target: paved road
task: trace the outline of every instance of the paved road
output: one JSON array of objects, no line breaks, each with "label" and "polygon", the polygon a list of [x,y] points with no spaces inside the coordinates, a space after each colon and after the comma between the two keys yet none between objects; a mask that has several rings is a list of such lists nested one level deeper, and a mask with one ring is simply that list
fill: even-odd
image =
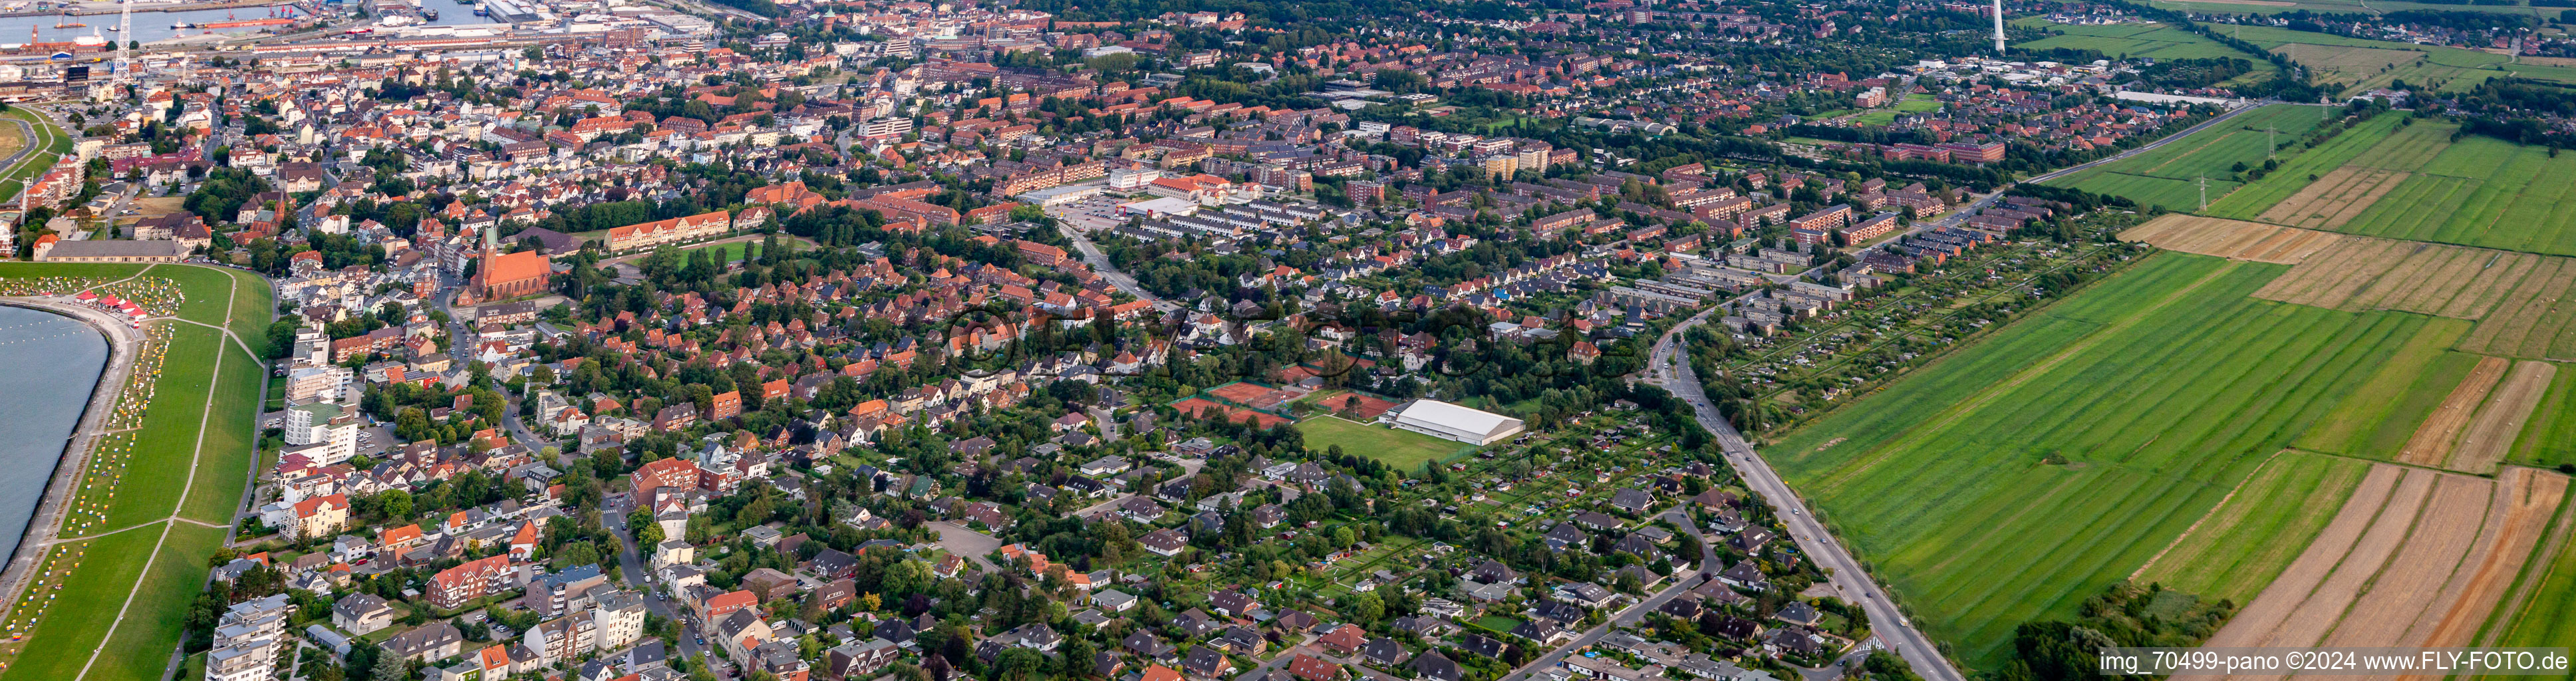
[{"label": "paved road", "polygon": [[618,558],[622,579],[628,587],[647,594],[646,605],[650,614],[672,620],[682,627],[677,653],[683,657],[692,657],[707,652],[707,647],[696,644],[697,628],[690,618],[683,617],[673,602],[659,597],[648,580],[649,570],[626,522],[626,515],[634,501],[630,499],[625,505],[604,505],[601,521],[620,540],[621,548]]},{"label": "paved road", "polygon": [[1098,247],[1077,230],[1059,220],[1057,227],[1059,231],[1072,241],[1085,260],[1095,271],[1120,289],[1126,291],[1151,304],[1158,310],[1166,312],[1181,309],[1182,306],[1162,299],[1143,287],[1132,277],[1116,268]]},{"label": "paved road", "polygon": [[1902,615],[1846,548],[1839,544],[1805,508],[1802,502],[1708,400],[1692,368],[1677,353],[1683,331],[1706,321],[1715,307],[1678,324],[1659,340],[1650,359],[1649,380],[1691,404],[1700,425],[1715,435],[1726,455],[1750,489],[1770,504],[1801,550],[1829,573],[1831,582],[1842,594],[1859,594],[1875,636],[1929,681],[1966,681],[1963,675],[1937,647]]}]

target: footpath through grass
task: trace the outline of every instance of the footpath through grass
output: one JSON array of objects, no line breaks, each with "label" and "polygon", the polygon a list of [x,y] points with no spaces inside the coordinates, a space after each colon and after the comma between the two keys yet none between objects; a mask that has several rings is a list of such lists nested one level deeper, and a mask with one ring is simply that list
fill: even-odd
[{"label": "footpath through grass", "polygon": [[[27,679],[157,680],[179,642],[181,618],[207,576],[207,557],[220,547],[252,466],[252,428],[265,369],[252,350],[264,350],[264,331],[273,310],[273,292],[258,276],[206,266],[0,264],[0,278],[51,276],[121,278],[145,273],[178,281],[186,294],[175,319],[155,322],[172,328],[172,341],[147,414],[134,432],[137,448],[102,528],[71,544],[83,548],[82,557],[68,574],[40,589],[43,604],[24,644],[14,655],[0,654],[0,681]],[[227,327],[245,342],[237,344],[223,335]],[[172,522],[173,516],[197,522]]]},{"label": "footpath through grass", "polygon": [[2289,444],[2417,333],[2425,318],[2399,313],[2350,313],[2262,301],[2247,296],[2286,267],[2163,253],[1866,398],[1871,408],[1843,409],[1790,435],[1764,453],[1847,539],[1927,631],[1953,645],[1960,662],[1973,669],[1999,669],[2014,626],[2034,619],[2073,616],[2077,605],[2145,564],[2273,454]]},{"label": "footpath through grass", "polygon": [[0,170],[0,201],[15,199],[26,186],[53,166],[62,155],[70,154],[73,150],[70,138],[40,117],[22,108],[13,108],[5,114],[0,115],[25,121],[34,132],[34,136],[27,145],[34,151],[17,163]]}]

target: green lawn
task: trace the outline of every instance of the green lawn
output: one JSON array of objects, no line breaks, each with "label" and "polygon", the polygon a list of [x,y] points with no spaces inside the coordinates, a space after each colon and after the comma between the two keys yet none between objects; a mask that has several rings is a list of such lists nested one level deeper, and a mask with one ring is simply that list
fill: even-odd
[{"label": "green lawn", "polygon": [[230,320],[226,323],[249,348],[265,357],[270,351],[266,346],[266,330],[274,314],[276,303],[273,290],[265,279],[256,274],[238,270],[225,270],[234,280],[233,292],[238,301],[232,307]]},{"label": "green lawn", "polygon": [[50,124],[43,122],[42,118],[22,109],[13,109],[2,115],[27,121],[36,133],[36,139],[30,141],[28,146],[35,151],[15,165],[0,170],[0,201],[14,199],[26,186],[54,165],[61,155],[73,152],[70,138]]},{"label": "green lawn", "polygon": [[137,434],[135,451],[103,526],[87,535],[163,520],[176,511],[198,447],[198,435],[204,425],[209,390],[215,381],[216,354],[223,349],[218,331],[193,324],[162,322],[176,325],[151,405]]},{"label": "green lawn", "polygon": [[1413,471],[1427,462],[1437,462],[1473,447],[1464,443],[1442,439],[1419,433],[1355,422],[1329,415],[1322,415],[1297,423],[1308,449],[1322,452],[1337,444],[1347,453],[1363,455],[1379,460],[1400,471]]},{"label": "green lawn", "polygon": [[180,615],[205,582],[209,571],[205,558],[221,546],[226,530],[181,523],[173,524],[148,574],[142,576],[140,591],[134,595],[133,611],[115,630],[97,664],[84,679],[99,681],[156,681],[161,679],[170,652],[175,650],[181,638]]},{"label": "green lawn", "polygon": [[215,392],[216,409],[209,414],[205,426],[204,441],[194,483],[180,513],[185,517],[211,523],[229,524],[232,520],[254,456],[253,438],[257,411],[226,406],[257,403],[264,373],[259,363],[238,347],[227,344]]},{"label": "green lawn", "polygon": [[235,279],[224,271],[216,268],[186,265],[158,265],[144,272],[144,276],[167,278],[179,284],[185,298],[177,314],[182,318],[206,324],[225,325],[230,323],[227,312],[230,301],[237,287]]},{"label": "green lawn", "polygon": [[[252,430],[264,369],[248,348],[226,341],[217,328],[169,320],[173,333],[150,411],[134,434],[136,451],[101,529],[132,528],[88,541],[88,550],[21,650],[0,674],[0,681],[74,678],[97,650],[107,650],[84,678],[123,681],[156,681],[179,640],[181,618],[209,571],[205,560],[221,545],[225,529],[165,520],[173,514],[210,523],[229,523],[252,462]],[[178,314],[185,319],[231,326],[246,342],[264,344],[264,329],[273,309],[273,295],[263,278],[212,268],[162,265],[150,272],[179,282],[188,292]],[[0,265],[0,277],[69,276],[120,278],[145,271],[145,266],[31,263]],[[238,294],[243,302],[226,315],[226,303]],[[160,548],[147,575],[142,566]],[[190,462],[197,464],[191,488]]]},{"label": "green lawn", "polygon": [[[2427,317],[2398,313],[2352,313],[2276,303],[2247,297],[2287,267],[2166,253],[2136,266],[1866,398],[1866,408],[1842,409],[1784,438],[1764,453],[1860,553],[1929,633],[1952,644],[1960,661],[1975,671],[1999,669],[2014,627],[2034,619],[2071,617],[2079,604],[2146,563],[2273,455],[2325,415],[2418,334]],[[2040,463],[2052,453],[2072,461],[2065,466]]]},{"label": "green lawn", "polygon": [[[742,257],[748,246],[762,242],[754,240],[683,249],[683,251],[712,250],[719,254],[724,261],[731,262]],[[791,241],[782,241],[779,246],[792,253],[798,250],[798,244]]]},{"label": "green lawn", "polygon": [[[66,578],[43,619],[39,621],[24,650],[0,674],[0,681],[52,681],[75,678],[99,646],[143,572],[144,556],[149,556],[163,534],[158,526],[133,530],[87,542],[86,555],[72,575]],[[175,619],[184,611],[189,595],[178,595],[162,610],[153,611],[154,615]]]}]

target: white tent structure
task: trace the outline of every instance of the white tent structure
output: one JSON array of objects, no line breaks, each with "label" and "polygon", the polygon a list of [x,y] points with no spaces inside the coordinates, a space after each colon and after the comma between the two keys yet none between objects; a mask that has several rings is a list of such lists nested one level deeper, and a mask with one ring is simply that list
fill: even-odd
[{"label": "white tent structure", "polygon": [[1386,417],[1392,426],[1445,439],[1480,445],[1487,445],[1521,433],[1526,426],[1522,420],[1440,401],[1424,399],[1410,402],[1388,412]]}]

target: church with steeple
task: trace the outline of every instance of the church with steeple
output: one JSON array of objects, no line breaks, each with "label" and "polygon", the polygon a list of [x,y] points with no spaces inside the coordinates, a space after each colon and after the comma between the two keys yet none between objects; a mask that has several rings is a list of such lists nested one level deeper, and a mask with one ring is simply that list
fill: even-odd
[{"label": "church with steeple", "polygon": [[471,285],[471,293],[485,303],[545,291],[551,263],[534,250],[503,254],[498,247],[497,226],[485,228],[482,249]]}]

